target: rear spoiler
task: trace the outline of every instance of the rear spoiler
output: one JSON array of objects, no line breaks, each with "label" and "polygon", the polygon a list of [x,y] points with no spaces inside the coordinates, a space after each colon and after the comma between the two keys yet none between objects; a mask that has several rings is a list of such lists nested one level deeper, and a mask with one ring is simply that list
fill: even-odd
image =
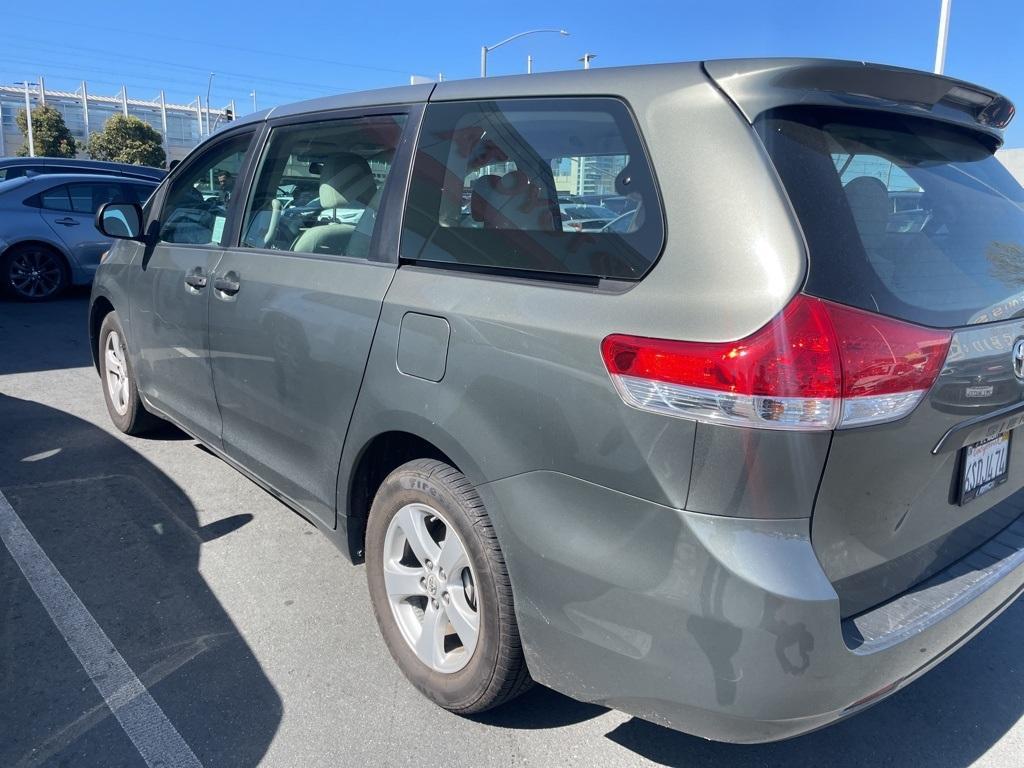
[{"label": "rear spoiler", "polygon": [[752,123],[763,112],[778,107],[802,104],[873,109],[928,117],[980,130],[1002,141],[1002,131],[1009,123],[1015,112],[1014,105],[1004,96],[976,85],[943,76],[910,69],[861,62],[805,59],[766,59],[762,60],[720,60],[704,62],[705,72]]}]

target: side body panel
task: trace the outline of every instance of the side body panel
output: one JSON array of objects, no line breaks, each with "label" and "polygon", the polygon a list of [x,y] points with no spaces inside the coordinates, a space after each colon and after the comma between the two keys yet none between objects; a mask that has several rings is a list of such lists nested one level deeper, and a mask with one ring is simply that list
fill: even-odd
[{"label": "side body panel", "polygon": [[[799,288],[804,269],[803,245],[755,136],[744,120],[696,67],[650,68],[650,77],[621,94],[632,108],[657,175],[667,222],[667,241],[660,260],[642,282],[585,286],[416,266],[400,266],[387,296],[343,458],[339,489],[339,509],[347,509],[353,466],[370,440],[386,430],[409,431],[437,445],[477,484],[539,469],[565,473],[675,508],[686,507],[696,428],[694,422],[637,411],[622,404],[600,359],[600,340],[612,333],[701,340],[735,339],[747,335],[773,317]],[[397,365],[401,323],[408,312],[443,318],[451,328],[446,363],[441,381],[401,374]],[[484,86],[477,82],[438,84],[434,96],[441,99],[520,95],[557,95],[558,77],[537,87],[527,78],[502,78]],[[605,95],[623,91],[613,71],[583,82],[583,90]],[[805,517],[811,510],[780,505],[774,516]],[[721,178],[745,178],[745,184],[725,189]]]},{"label": "side body panel", "polygon": [[236,295],[228,297],[215,290],[210,295],[210,352],[217,399],[223,421],[222,443],[227,454],[325,523],[333,528],[338,461],[385,293],[394,273],[394,265],[351,259],[326,259],[287,253],[274,254],[237,249],[226,252],[217,274],[233,273],[241,287]]},{"label": "side body panel", "polygon": [[203,441],[219,447],[221,419],[214,394],[212,374],[208,350],[208,313],[209,287],[197,289],[186,285],[184,276],[197,270],[207,276],[213,273],[222,255],[220,248],[158,244],[148,249],[131,269],[132,322],[131,342],[136,354],[136,373],[140,390],[145,401],[181,424]]},{"label": "side body panel", "polygon": [[[222,419],[223,448],[227,456],[271,486],[329,530],[336,526],[338,468],[348,427],[360,388],[384,299],[397,265],[397,229],[388,223],[400,218],[411,152],[423,106],[414,104],[387,110],[386,114],[406,114],[405,126],[383,192],[366,259],[234,246],[226,251],[215,277],[233,279],[240,287],[232,296],[218,290],[215,278],[210,295],[210,349],[216,397]],[[358,118],[372,113],[358,109],[316,115],[317,120]],[[273,124],[287,125],[310,120],[309,115]]]}]

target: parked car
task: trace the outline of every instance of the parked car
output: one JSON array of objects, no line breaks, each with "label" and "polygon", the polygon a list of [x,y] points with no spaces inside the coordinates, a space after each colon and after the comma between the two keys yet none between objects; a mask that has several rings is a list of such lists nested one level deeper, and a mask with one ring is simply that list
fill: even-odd
[{"label": "parked car", "polygon": [[58,297],[70,284],[88,284],[92,279],[102,254],[110,245],[111,239],[98,231],[95,225],[95,212],[105,202],[143,203],[157,186],[152,180],[122,178],[108,175],[68,174],[46,174],[35,176],[23,176],[0,183],[0,276],[3,292],[22,300],[39,301]]},{"label": "parked car", "polygon": [[[354,562],[365,561],[370,599],[384,639],[400,669],[424,695],[453,712],[474,713],[510,700],[534,680],[566,694],[713,739],[755,743],[797,735],[852,715],[904,687],[984,628],[1024,590],[1024,450],[1012,449],[1024,418],[1024,320],[1008,309],[1021,291],[1024,191],[993,156],[1014,106],[987,88],[927,73],[853,62],[787,59],[705,62],[437,83],[301,103],[232,124],[196,148],[145,205],[106,205],[99,219],[119,240],[96,274],[88,327],[110,417],[121,431],[137,435],[161,419],[173,422],[312,521]],[[590,171],[638,204],[631,228],[563,231],[552,167]],[[285,168],[300,167],[311,146],[324,151],[318,191],[322,207],[365,206],[357,224],[320,220],[282,234],[278,191]],[[933,217],[920,233],[889,232],[888,179],[902,174],[924,189]],[[195,192],[213,168],[242,168],[229,203],[213,210]],[[967,416],[940,382],[950,365],[972,406]]]},{"label": "parked car", "polygon": [[31,158],[25,157],[0,158],[0,182],[28,175],[53,174],[88,174],[111,175],[157,181],[161,181],[167,172],[162,169],[124,163],[81,159],[41,157]]},{"label": "parked car", "polygon": [[563,230],[592,231],[600,229],[616,218],[616,213],[602,206],[582,204],[562,204],[560,207]]}]

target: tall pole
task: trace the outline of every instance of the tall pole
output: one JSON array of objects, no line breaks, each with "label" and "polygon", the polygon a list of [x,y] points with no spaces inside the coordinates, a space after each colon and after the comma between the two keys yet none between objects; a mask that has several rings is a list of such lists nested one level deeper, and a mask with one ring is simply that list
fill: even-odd
[{"label": "tall pole", "polygon": [[257,93],[255,89],[253,89],[250,94],[252,98],[252,110],[254,113],[258,111],[257,100]]},{"label": "tall pole", "polygon": [[491,46],[481,46],[480,65],[480,77],[483,78],[487,76],[487,60],[488,52],[496,49],[508,43],[525,36],[541,33],[556,33],[564,37],[569,36],[569,32],[563,29],[537,29],[521,32],[511,36]]},{"label": "tall pole", "polygon": [[597,55],[592,53],[586,52],[578,61],[583,62],[583,70],[590,70],[590,63]]},{"label": "tall pole", "polygon": [[208,87],[206,99],[206,131],[207,135],[210,135],[210,102],[212,83],[215,73],[211,72],[208,79]]},{"label": "tall pole", "polygon": [[25,80],[24,85],[25,107],[26,111],[29,154],[30,157],[35,157],[32,114],[29,89],[30,83]]},{"label": "tall pole", "polygon": [[126,118],[128,115],[128,107],[127,100],[126,85],[122,84],[121,94],[122,108],[122,113]]},{"label": "tall pole", "polygon": [[3,123],[3,111],[2,102],[0,102],[0,158],[6,155],[5,139],[2,127]]},{"label": "tall pole", "polygon": [[198,124],[200,141],[202,139],[204,134],[203,129],[202,106],[202,101],[201,96],[197,95],[196,102],[196,112]]},{"label": "tall pole", "polygon": [[38,82],[39,102],[41,106],[46,106],[45,82],[44,78],[41,74],[38,78]]},{"label": "tall pole", "polygon": [[527,55],[527,74],[532,74],[533,70],[533,59],[532,55]]},{"label": "tall pole", "polygon": [[161,113],[161,124],[164,143],[165,148],[169,149],[168,130],[167,116],[165,94],[162,89],[159,93],[159,101]]},{"label": "tall pole", "polygon": [[88,142],[90,135],[90,125],[87,83],[83,80],[81,84],[82,100],[83,120],[85,141]]},{"label": "tall pole", "polygon": [[946,56],[949,20],[952,0],[941,0],[941,6],[934,67],[934,73],[943,75]]}]

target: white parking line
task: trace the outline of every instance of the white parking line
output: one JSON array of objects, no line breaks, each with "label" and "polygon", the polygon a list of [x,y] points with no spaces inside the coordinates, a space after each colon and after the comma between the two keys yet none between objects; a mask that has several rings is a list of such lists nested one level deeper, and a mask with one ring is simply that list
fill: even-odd
[{"label": "white parking line", "polygon": [[4,495],[0,492],[0,537],[49,615],[125,732],[148,766],[166,768],[201,768],[201,763],[75,593],[30,533]]}]

